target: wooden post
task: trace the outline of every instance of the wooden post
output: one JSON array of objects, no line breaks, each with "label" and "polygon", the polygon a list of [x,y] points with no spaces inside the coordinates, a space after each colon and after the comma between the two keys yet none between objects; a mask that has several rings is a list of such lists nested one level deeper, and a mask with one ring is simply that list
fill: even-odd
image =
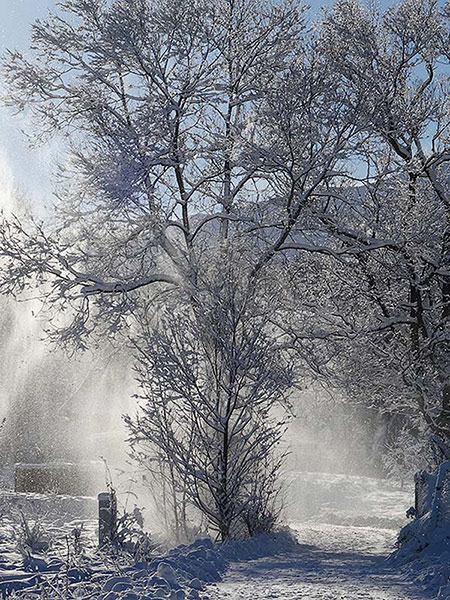
[{"label": "wooden post", "polygon": [[117,506],[115,493],[112,491],[108,492],[103,492],[98,494],[99,516],[99,547],[101,547],[111,543],[114,539],[114,535],[117,521]]}]

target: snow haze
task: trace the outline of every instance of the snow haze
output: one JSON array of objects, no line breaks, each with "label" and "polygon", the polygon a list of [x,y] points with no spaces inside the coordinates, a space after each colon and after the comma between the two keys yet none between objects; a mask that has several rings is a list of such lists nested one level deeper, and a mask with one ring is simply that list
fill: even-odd
[{"label": "snow haze", "polygon": [[0,395],[0,596],[20,600],[299,600],[450,600],[450,132],[449,128],[450,0],[312,0],[310,7],[298,0],[0,0]]}]

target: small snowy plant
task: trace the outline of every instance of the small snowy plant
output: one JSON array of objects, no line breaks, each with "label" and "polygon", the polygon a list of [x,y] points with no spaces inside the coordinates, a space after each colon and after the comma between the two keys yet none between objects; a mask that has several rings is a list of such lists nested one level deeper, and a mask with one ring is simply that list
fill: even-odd
[{"label": "small snowy plant", "polygon": [[36,553],[44,553],[49,549],[50,545],[49,537],[46,533],[43,522],[44,521],[37,516],[31,518],[19,507],[17,512],[19,523],[19,539],[18,548],[24,557],[26,559]]},{"label": "small snowy plant", "polygon": [[117,498],[117,493],[113,484],[108,468],[108,478],[107,485],[111,500],[111,505],[113,508],[112,521],[113,525],[108,543],[101,548],[108,553],[123,555],[127,555],[137,561],[142,560],[150,560],[156,547],[150,534],[144,528],[144,521],[143,510],[136,505],[130,510],[128,504],[131,494],[130,490],[127,493],[127,499],[124,506],[118,505]]}]

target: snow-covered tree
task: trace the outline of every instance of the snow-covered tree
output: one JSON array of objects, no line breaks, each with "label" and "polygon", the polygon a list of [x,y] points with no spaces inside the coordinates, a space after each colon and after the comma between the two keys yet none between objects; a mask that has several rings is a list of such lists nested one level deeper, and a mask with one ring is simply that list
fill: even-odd
[{"label": "snow-covered tree", "polygon": [[[199,376],[200,395],[187,386],[183,405],[204,413],[196,432],[203,452],[211,448],[213,431],[226,446],[230,441],[224,422],[211,426],[209,405],[215,401],[223,404],[215,419],[232,419],[233,456],[213,454],[221,469],[230,458],[233,467],[203,483],[212,495],[208,501],[192,487],[199,484],[194,455],[178,458],[178,438],[169,439],[176,468],[187,476],[192,494],[226,539],[233,521],[246,512],[249,531],[258,529],[255,517],[269,500],[271,486],[266,485],[277,466],[266,455],[279,437],[268,416],[269,405],[287,393],[288,369],[273,364],[274,351],[259,320],[284,292],[277,280],[279,257],[289,257],[290,243],[302,235],[301,250],[317,251],[303,233],[309,229],[310,206],[323,202],[323,196],[359,143],[359,122],[343,101],[345,94],[336,75],[322,59],[315,33],[306,29],[302,8],[297,1],[229,0],[188,1],[184,0],[64,0],[50,17],[33,25],[30,56],[11,51],[5,58],[5,76],[8,86],[7,102],[17,110],[29,110],[35,118],[37,140],[57,134],[68,155],[62,160],[55,209],[43,224],[14,217],[3,220],[0,229],[0,283],[2,292],[14,294],[39,289],[49,316],[49,335],[60,342],[84,347],[90,334],[102,326],[113,336],[124,333],[161,379],[167,362],[183,359],[185,347],[196,356],[190,377]],[[246,311],[244,325],[238,321],[218,339],[214,321],[206,322],[206,315],[223,311],[219,304],[209,309],[203,282],[213,266],[216,278],[231,271],[239,253],[244,273],[242,295],[248,288],[254,317]],[[149,406],[163,399],[168,411],[171,406],[170,385],[157,391],[145,380]],[[249,488],[260,490],[258,507],[241,496]],[[217,361],[225,366],[207,377],[205,363]],[[142,427],[154,429],[162,414],[150,410],[154,422],[141,422]],[[241,358],[238,374],[234,363],[227,364],[234,355]],[[228,416],[227,394],[237,405]],[[187,373],[177,373],[174,363],[172,385]],[[215,381],[219,389],[212,394],[204,387]],[[247,343],[254,353],[241,357]],[[245,387],[238,392],[230,376]],[[164,327],[151,333],[163,317]],[[249,464],[241,465],[249,448]],[[259,380],[250,388],[258,368]]]},{"label": "snow-covered tree", "polygon": [[[325,377],[333,378],[351,400],[360,401],[403,420],[409,427],[449,437],[449,315],[449,237],[450,225],[448,64],[447,50],[448,20],[435,1],[405,0],[382,14],[371,12],[354,0],[342,0],[324,17],[320,37],[323,55],[340,75],[340,85],[346,89],[345,102],[358,118],[366,138],[359,148],[358,166],[352,191],[345,180],[330,188],[326,202],[312,215],[322,226],[322,242],[327,256],[310,260],[293,287],[300,298],[306,285],[315,289],[318,300],[308,303],[309,320],[302,331],[295,331],[298,320],[292,312],[290,332],[303,357],[313,348],[309,361]],[[304,317],[306,305],[300,303],[299,310]]]},{"label": "snow-covered tree", "polygon": [[[142,391],[142,407],[136,417],[127,420],[135,453],[142,464],[150,464],[158,457],[162,459],[172,480],[172,506],[176,509],[184,504],[175,496],[187,493],[188,500],[207,518],[209,525],[219,533],[222,540],[244,533],[250,535],[273,526],[276,516],[277,475],[282,462],[282,454],[274,452],[284,432],[285,411],[293,381],[293,362],[270,335],[267,314],[256,307],[251,285],[243,279],[234,266],[219,276],[213,268],[210,280],[203,279],[198,304],[185,303],[167,307],[160,316],[158,325],[145,332],[137,343],[140,355],[138,377]],[[182,519],[181,511],[174,519],[177,530]]]},{"label": "snow-covered tree", "polygon": [[[44,223],[11,216],[0,225],[0,290],[12,294],[38,289],[49,316],[49,332],[56,340],[84,347],[90,334],[104,326],[110,335],[124,334],[167,386],[157,392],[140,370],[150,406],[165,396],[164,407],[173,402],[163,360],[181,361],[183,375],[230,389],[231,366],[206,377],[205,364],[240,352],[241,340],[229,330],[221,340],[207,316],[223,311],[220,302],[209,306],[210,273],[225,277],[224,295],[235,289],[228,279],[239,254],[241,295],[248,289],[253,315],[245,313],[250,323],[265,316],[267,330],[260,330],[270,356],[269,335],[297,353],[302,374],[317,373],[383,410],[414,411],[436,432],[447,436],[450,395],[448,355],[449,299],[448,98],[442,62],[448,58],[446,16],[434,1],[405,0],[382,15],[365,10],[354,0],[340,0],[315,29],[305,26],[304,9],[294,0],[113,0],[62,0],[58,11],[33,26],[30,56],[11,51],[4,59],[9,102],[16,110],[29,110],[35,118],[35,141],[56,134],[67,151],[61,166],[55,207]],[[229,490],[205,503],[225,539],[238,508],[226,508]],[[194,408],[201,399],[206,417],[210,394],[187,387],[182,406]],[[261,364],[261,391],[274,382]],[[177,457],[178,437],[169,439],[177,469],[183,462]],[[246,382],[257,365],[250,361],[239,375]],[[203,445],[210,439],[209,423],[203,422]],[[269,420],[253,431],[256,440],[269,425]],[[280,386],[287,372],[280,368]],[[244,429],[239,443],[248,443]],[[178,363],[171,370],[175,383]]]},{"label": "snow-covered tree", "polygon": [[5,75],[8,86],[7,102],[17,110],[30,110],[35,117],[37,138],[58,133],[68,152],[61,173],[53,225],[28,224],[11,218],[0,227],[2,256],[2,291],[12,293],[44,283],[42,296],[53,315],[75,309],[74,322],[55,323],[60,338],[78,340],[95,326],[98,315],[115,333],[133,309],[138,290],[156,291],[195,287],[198,256],[222,240],[246,239],[253,248],[252,264],[255,274],[285,250],[303,214],[321,195],[345,158],[354,151],[350,143],[359,126],[342,100],[344,93],[335,82],[336,77],[321,60],[313,34],[305,29],[302,9],[296,1],[216,0],[194,2],[182,0],[84,1],[67,0],[60,4],[60,11],[33,25],[30,57],[12,51],[5,57]]}]

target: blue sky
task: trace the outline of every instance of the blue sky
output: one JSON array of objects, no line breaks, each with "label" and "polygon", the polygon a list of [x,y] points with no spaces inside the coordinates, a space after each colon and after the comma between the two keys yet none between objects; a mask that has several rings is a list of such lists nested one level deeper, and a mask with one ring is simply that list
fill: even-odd
[{"label": "blue sky", "polygon": [[[43,146],[38,148],[30,149],[21,130],[27,129],[26,119],[21,116],[13,116],[11,110],[0,106],[0,187],[9,187],[15,184],[34,201],[41,205],[46,203],[46,198],[51,196],[51,170],[56,158],[57,148],[50,146]],[[26,50],[29,40],[32,23],[38,18],[45,17],[48,11],[56,5],[56,0],[0,0],[0,54],[3,55],[7,48],[22,50]]]},{"label": "blue sky", "polygon": [[28,38],[31,24],[35,19],[40,17],[45,16],[46,12],[56,4],[56,0],[0,0],[0,46],[3,52],[5,47],[16,46],[24,46]]},{"label": "blue sky", "polygon": [[[25,47],[29,35],[31,23],[37,18],[44,17],[49,9],[55,7],[57,0],[0,0],[0,48],[2,52],[9,47]],[[314,8],[319,8],[331,4],[332,0],[323,1],[311,0],[307,3]]]},{"label": "blue sky", "polygon": [[[0,106],[0,188],[6,184],[11,185],[11,178],[17,183],[24,192],[40,204],[46,203],[46,199],[51,195],[51,170],[56,161],[58,150],[56,145],[30,149],[21,131],[27,129],[27,120],[23,117],[12,117],[11,110]],[[15,48],[25,51],[27,47],[32,23],[38,18],[45,17],[49,9],[56,7],[57,0],[0,0],[0,54],[4,53],[7,48]],[[309,3],[314,11],[331,4],[332,0],[321,1],[311,0]],[[388,0],[383,0],[382,5],[393,4]]]}]

